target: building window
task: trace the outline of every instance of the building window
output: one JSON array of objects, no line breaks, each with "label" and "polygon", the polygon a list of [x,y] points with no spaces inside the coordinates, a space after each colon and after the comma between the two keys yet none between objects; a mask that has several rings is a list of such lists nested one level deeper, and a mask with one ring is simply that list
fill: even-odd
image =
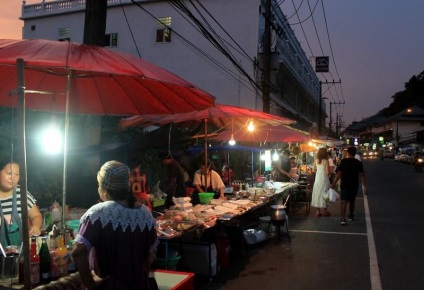
[{"label": "building window", "polygon": [[171,17],[162,17],[157,19],[157,25],[156,38],[156,42],[171,42],[171,27],[170,29],[171,23]]},{"label": "building window", "polygon": [[36,29],[36,25],[32,25],[31,27],[31,31],[35,31]]},{"label": "building window", "polygon": [[110,34],[106,34],[105,37],[105,46],[114,47],[118,46],[117,45],[118,39],[118,33],[112,33]]},{"label": "building window", "polygon": [[68,36],[70,32],[70,28],[69,27],[65,27],[63,28],[59,28],[59,37],[61,37]]}]

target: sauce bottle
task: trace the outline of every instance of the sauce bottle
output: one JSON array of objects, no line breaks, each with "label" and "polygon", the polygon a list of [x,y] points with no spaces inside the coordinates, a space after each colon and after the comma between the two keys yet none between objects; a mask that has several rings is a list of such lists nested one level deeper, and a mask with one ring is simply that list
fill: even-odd
[{"label": "sauce bottle", "polygon": [[59,265],[58,257],[56,253],[56,239],[53,235],[51,236],[50,237],[50,249],[49,247],[50,255],[50,274],[49,278],[53,281],[59,279],[60,272]]},{"label": "sauce bottle", "polygon": [[64,238],[63,236],[59,236],[58,239],[58,246],[54,253],[56,253],[59,266],[59,275],[60,277],[64,277],[68,275],[68,267],[67,250],[64,244]]},{"label": "sauce bottle", "polygon": [[37,254],[36,249],[37,246],[35,240],[31,242],[30,255],[30,278],[31,284],[33,287],[38,285],[40,282],[40,256]]},{"label": "sauce bottle", "polygon": [[51,258],[49,249],[47,245],[47,237],[42,237],[42,242],[39,253],[40,259],[40,280],[42,284],[46,284],[50,282]]}]

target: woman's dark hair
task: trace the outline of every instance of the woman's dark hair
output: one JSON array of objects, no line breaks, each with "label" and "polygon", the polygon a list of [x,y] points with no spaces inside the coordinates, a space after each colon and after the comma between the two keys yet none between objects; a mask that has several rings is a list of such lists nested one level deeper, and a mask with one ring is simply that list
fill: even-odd
[{"label": "woman's dark hair", "polygon": [[4,169],[7,164],[14,163],[19,164],[18,158],[12,154],[12,152],[4,150],[0,150],[0,170]]},{"label": "woman's dark hair", "polygon": [[134,196],[130,191],[120,190],[115,190],[107,189],[107,192],[110,197],[111,200],[126,200],[130,208],[133,208],[136,200]]},{"label": "woman's dark hair", "polygon": [[200,166],[204,166],[208,168],[208,169],[212,169],[213,163],[212,161],[208,159],[206,162],[206,163],[205,165],[205,160],[202,160],[199,162]]},{"label": "woman's dark hair", "polygon": [[320,148],[318,151],[317,156],[318,162],[320,165],[323,159],[329,160],[328,159],[328,154],[326,149],[324,148]]}]

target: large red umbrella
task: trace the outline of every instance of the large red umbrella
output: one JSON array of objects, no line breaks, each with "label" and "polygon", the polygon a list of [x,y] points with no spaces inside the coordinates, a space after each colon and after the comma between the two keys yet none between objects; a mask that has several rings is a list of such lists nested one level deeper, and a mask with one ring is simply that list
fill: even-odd
[{"label": "large red umbrella", "polygon": [[272,126],[262,127],[258,128],[253,131],[243,129],[237,130],[233,132],[229,131],[223,131],[214,136],[211,137],[211,139],[220,140],[231,140],[232,138],[236,141],[249,142],[264,142],[262,143],[271,142],[305,142],[309,141],[309,134],[305,132],[295,129],[285,125],[280,125],[278,126]]},{"label": "large red umbrella", "polygon": [[24,68],[26,89],[33,91],[51,92],[53,94],[39,94],[35,96],[27,90],[26,107],[37,110],[55,111],[66,111],[66,94],[69,94],[69,110],[74,113],[110,115],[170,114],[202,110],[213,105],[215,101],[213,96],[197,88],[192,84],[170,72],[146,61],[129,54],[119,53],[106,48],[77,44],[77,43],[42,40],[0,40],[0,106],[16,106],[16,98],[7,97],[10,92],[16,89],[17,79],[16,59],[21,58],[25,61]]},{"label": "large red umbrella", "polygon": [[[131,55],[117,52],[104,48],[67,42],[43,40],[0,40],[0,106],[9,106],[18,107],[22,140],[22,152],[25,157],[25,108],[48,111],[65,111],[65,126],[63,180],[63,209],[66,204],[67,137],[69,128],[69,112],[88,114],[111,115],[162,114],[186,112],[203,109],[214,105],[215,101],[214,97],[179,77],[157,66]],[[24,221],[28,218],[26,198],[26,158],[24,157],[22,166],[25,170],[21,180],[22,208],[22,217]],[[28,223],[23,223],[24,255],[29,256]],[[29,272],[29,260],[25,258],[25,272]],[[26,287],[31,288],[28,274],[25,278]],[[61,225],[65,225],[65,210],[63,210]]]}]

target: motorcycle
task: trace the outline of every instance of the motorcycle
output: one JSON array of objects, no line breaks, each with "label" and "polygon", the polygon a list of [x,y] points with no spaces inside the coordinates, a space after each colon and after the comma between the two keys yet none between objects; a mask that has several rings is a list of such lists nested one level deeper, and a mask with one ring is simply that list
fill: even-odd
[{"label": "motorcycle", "polygon": [[415,160],[414,165],[414,167],[417,172],[421,172],[423,170],[424,162],[424,157],[419,157]]}]

